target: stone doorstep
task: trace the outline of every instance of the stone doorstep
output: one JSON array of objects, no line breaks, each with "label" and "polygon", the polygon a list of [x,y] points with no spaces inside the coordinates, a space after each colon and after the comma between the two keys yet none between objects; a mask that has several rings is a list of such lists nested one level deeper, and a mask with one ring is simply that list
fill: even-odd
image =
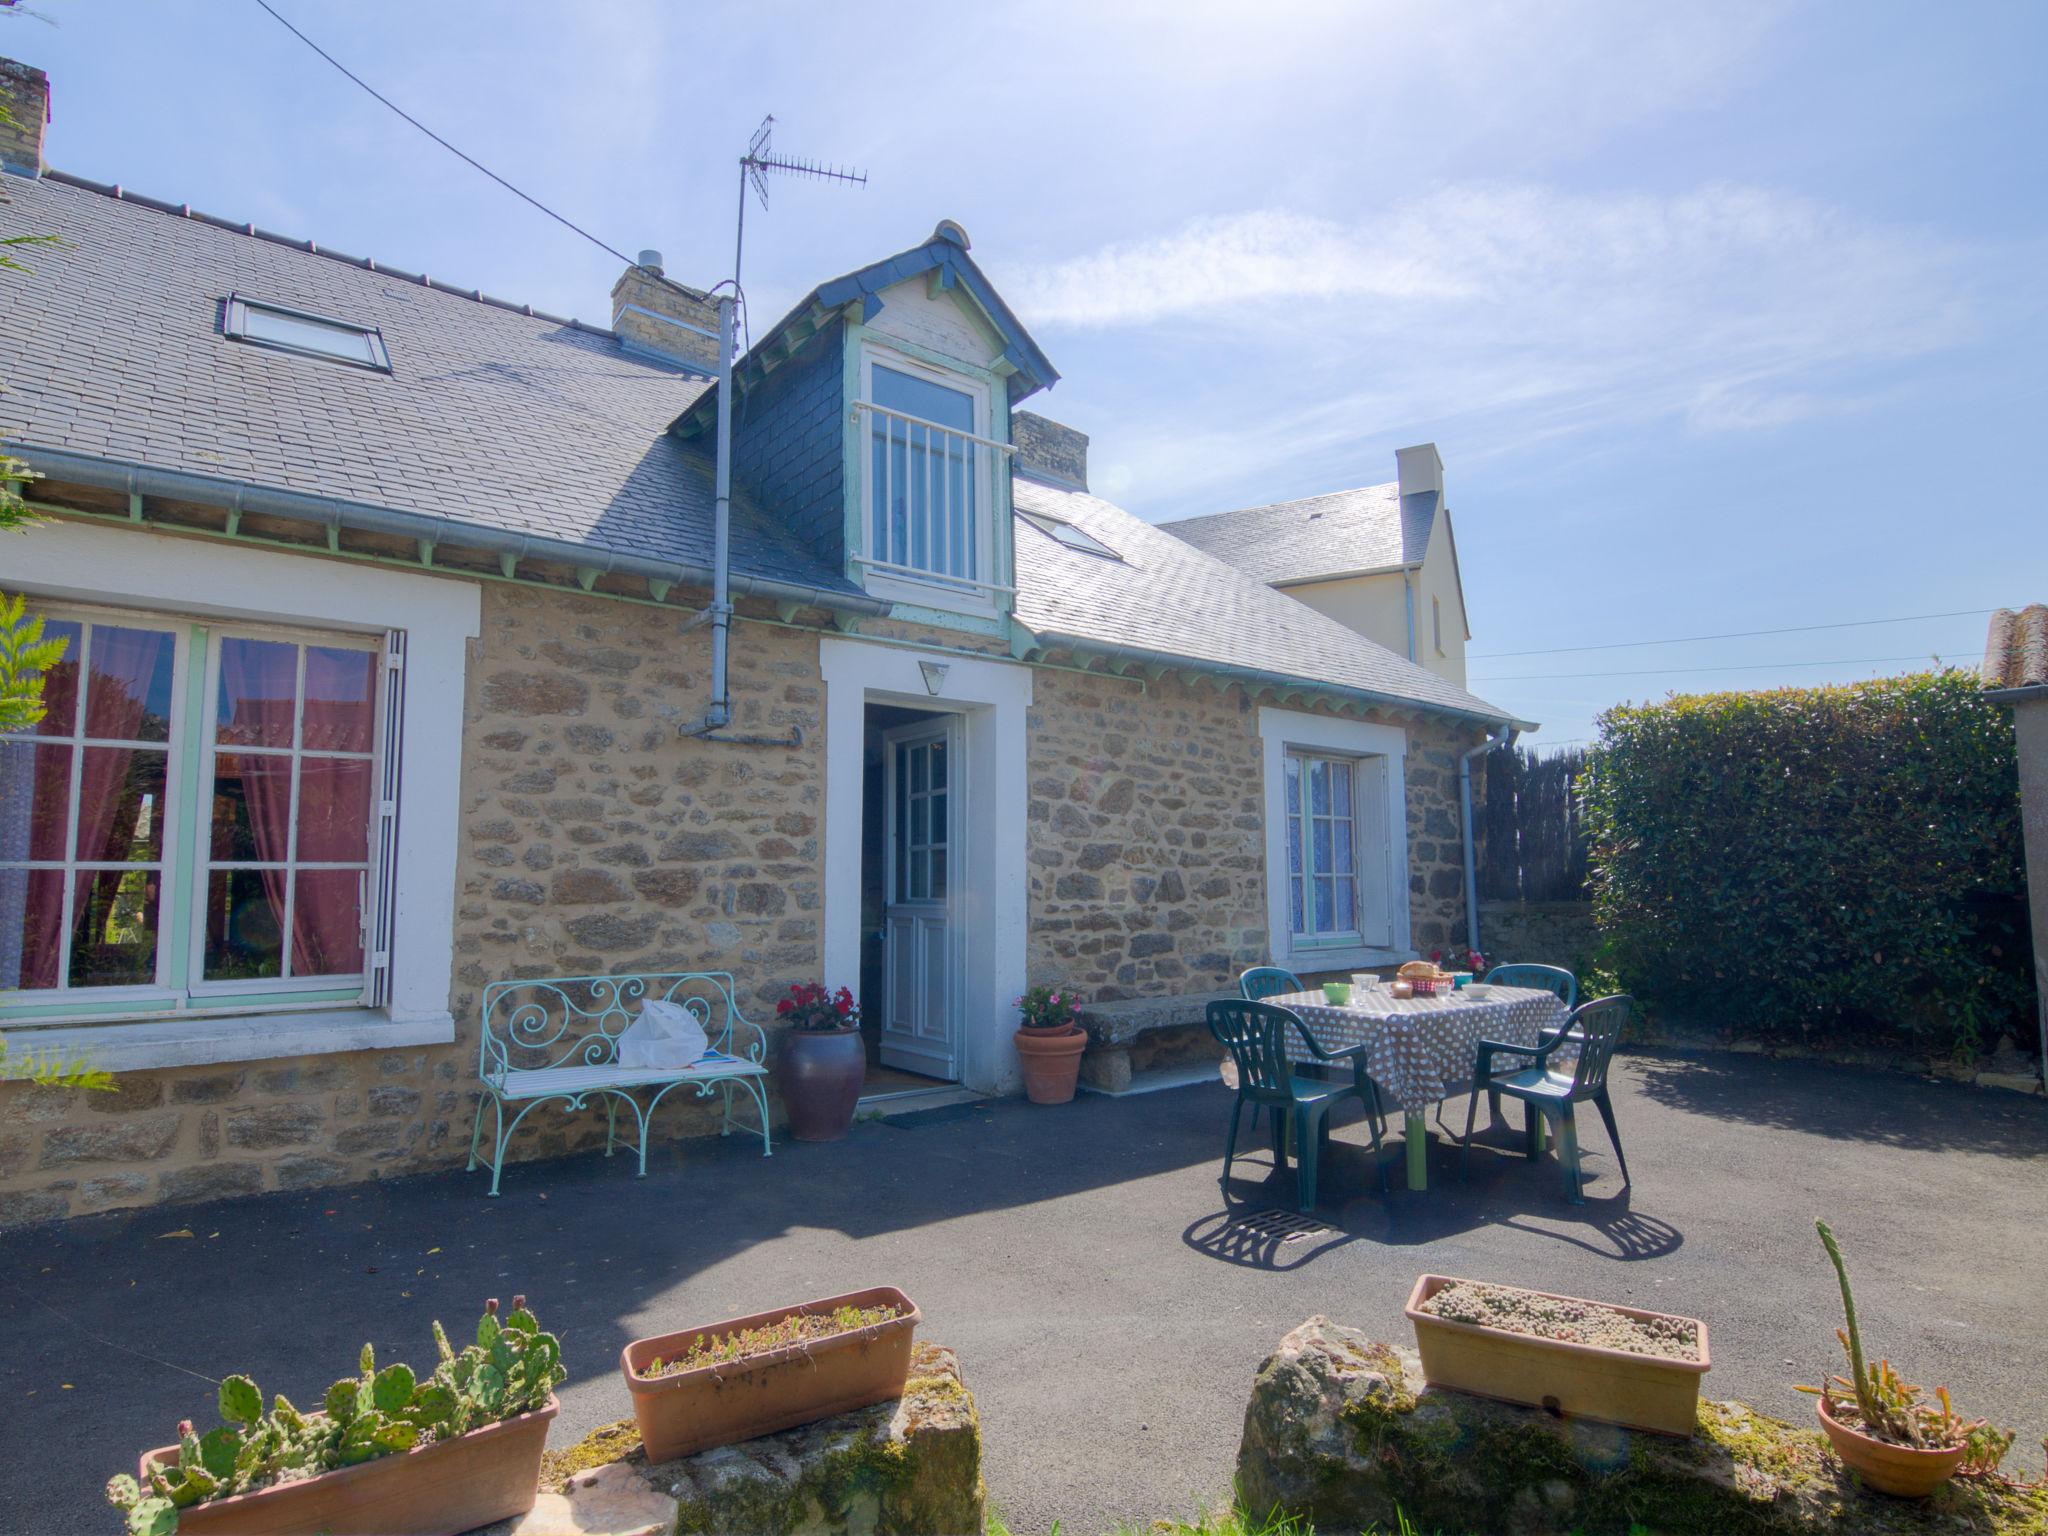
[{"label": "stone doorstep", "polygon": [[601,1426],[572,1448],[550,1454],[543,1466],[543,1484],[570,1466],[559,1491],[542,1491],[532,1511],[472,1536],[662,1536],[758,1529],[826,1536],[883,1529],[909,1536],[947,1536],[983,1528],[984,1506],[978,1417],[951,1349],[923,1342],[915,1347],[904,1397],[750,1441],[651,1466],[646,1463],[632,1419]]}]

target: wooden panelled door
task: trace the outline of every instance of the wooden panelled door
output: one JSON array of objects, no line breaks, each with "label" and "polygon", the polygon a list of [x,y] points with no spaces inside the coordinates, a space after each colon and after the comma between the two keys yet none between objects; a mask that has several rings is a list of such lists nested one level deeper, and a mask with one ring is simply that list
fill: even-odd
[{"label": "wooden panelled door", "polygon": [[960,812],[958,786],[957,718],[951,716],[884,732],[886,877],[884,1014],[880,1034],[880,1058],[885,1065],[952,1081],[959,1075],[959,949],[950,919],[951,895],[963,873],[958,866]]}]

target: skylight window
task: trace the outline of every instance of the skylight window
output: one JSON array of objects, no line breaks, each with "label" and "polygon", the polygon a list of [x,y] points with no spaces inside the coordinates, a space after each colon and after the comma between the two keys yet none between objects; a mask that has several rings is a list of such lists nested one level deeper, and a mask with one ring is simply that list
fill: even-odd
[{"label": "skylight window", "polygon": [[1121,560],[1119,553],[1074,525],[1042,513],[1019,511],[1018,516],[1034,527],[1068,548],[1111,559]]},{"label": "skylight window", "polygon": [[327,358],[361,367],[388,372],[392,370],[380,330],[336,320],[231,294],[225,306],[224,334],[231,338],[274,349]]}]

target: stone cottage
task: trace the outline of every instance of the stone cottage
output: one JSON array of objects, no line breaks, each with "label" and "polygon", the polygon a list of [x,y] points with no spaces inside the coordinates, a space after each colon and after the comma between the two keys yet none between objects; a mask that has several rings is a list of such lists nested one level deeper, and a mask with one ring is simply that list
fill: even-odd
[{"label": "stone cottage", "polygon": [[[715,613],[719,310],[647,254],[618,280],[608,330],[44,168],[39,130],[10,144],[0,232],[61,232],[3,285],[11,349],[0,439],[40,475],[29,495],[50,521],[0,550],[0,588],[23,592],[70,645],[33,732],[0,742],[0,1026],[14,1044],[89,1056],[120,1075],[116,1094],[0,1085],[0,1222],[351,1179],[457,1163],[476,1107],[478,993],[494,978],[664,970],[727,970],[755,1019],[796,979],[860,988],[878,1069],[1000,1093],[1015,1082],[1012,999],[1037,980],[1107,999],[1215,989],[1257,962],[1336,972],[1425,953],[1462,931],[1459,759],[1513,724],[1505,712],[1089,492],[1084,435],[1020,408],[1058,375],[946,222],[921,244],[818,287],[732,365],[729,627]],[[588,1144],[603,1117],[536,1115],[514,1157]],[[21,124],[45,122],[40,74],[7,70]],[[668,1135],[704,1128],[681,1104],[662,1108]],[[711,655],[722,628],[730,662],[722,700]]]}]

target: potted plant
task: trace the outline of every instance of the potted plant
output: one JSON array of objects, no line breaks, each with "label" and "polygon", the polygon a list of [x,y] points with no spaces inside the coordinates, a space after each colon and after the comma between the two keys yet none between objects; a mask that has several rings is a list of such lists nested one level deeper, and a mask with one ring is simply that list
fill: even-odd
[{"label": "potted plant", "polygon": [[1057,1104],[1069,1102],[1075,1094],[1081,1056],[1088,1043],[1088,1036],[1078,1025],[1077,1012],[1070,995],[1041,984],[1030,988],[1016,1000],[1022,1020],[1014,1038],[1030,1103]]},{"label": "potted plant", "polygon": [[922,1317],[916,1305],[896,1287],[877,1287],[633,1341],[622,1351],[621,1364],[648,1461],[658,1462],[777,1431],[901,1396],[908,1376],[914,1329]]},{"label": "potted plant", "polygon": [[849,989],[843,987],[833,994],[821,983],[794,983],[776,1006],[777,1017],[787,1026],[779,1057],[779,1083],[789,1117],[789,1135],[800,1141],[832,1141],[846,1136],[865,1082],[865,1045],[860,1032],[860,1012]]},{"label": "potted plant", "polygon": [[1579,1417],[1678,1436],[1693,1434],[1701,1379],[1710,1366],[1707,1329],[1699,1320],[1506,1286],[1427,1274],[1419,1278],[1405,1310],[1413,1324],[1426,1378],[1430,1384]]},{"label": "potted plant", "polygon": [[521,1296],[501,1321],[496,1300],[488,1301],[473,1344],[456,1354],[438,1322],[433,1325],[440,1362],[425,1380],[401,1363],[378,1368],[370,1344],[359,1355],[360,1374],[329,1387],[322,1409],[302,1414],[280,1393],[267,1414],[256,1386],[247,1376],[230,1376],[218,1390],[221,1426],[199,1436],[188,1419],[179,1425],[179,1443],[143,1453],[137,1476],[117,1475],[107,1485],[108,1500],[125,1512],[133,1536],[315,1536],[449,1536],[522,1513],[534,1506],[548,1427],[559,1409],[552,1389],[565,1375],[556,1338],[543,1332]]},{"label": "potted plant", "polygon": [[1903,1498],[1925,1498],[1960,1471],[1981,1474],[1995,1470],[2015,1435],[1994,1429],[1984,1420],[1964,1420],[1954,1412],[1945,1386],[1936,1389],[1934,1402],[1923,1401],[1920,1388],[1902,1380],[1884,1358],[1869,1367],[1864,1353],[1844,1257],[1827,1222],[1816,1219],[1817,1233],[1836,1271],[1846,1324],[1836,1332],[1850,1365],[1851,1377],[1828,1376],[1821,1387],[1800,1386],[1798,1390],[1816,1395],[1818,1419],[1837,1456],[1871,1488]]}]

